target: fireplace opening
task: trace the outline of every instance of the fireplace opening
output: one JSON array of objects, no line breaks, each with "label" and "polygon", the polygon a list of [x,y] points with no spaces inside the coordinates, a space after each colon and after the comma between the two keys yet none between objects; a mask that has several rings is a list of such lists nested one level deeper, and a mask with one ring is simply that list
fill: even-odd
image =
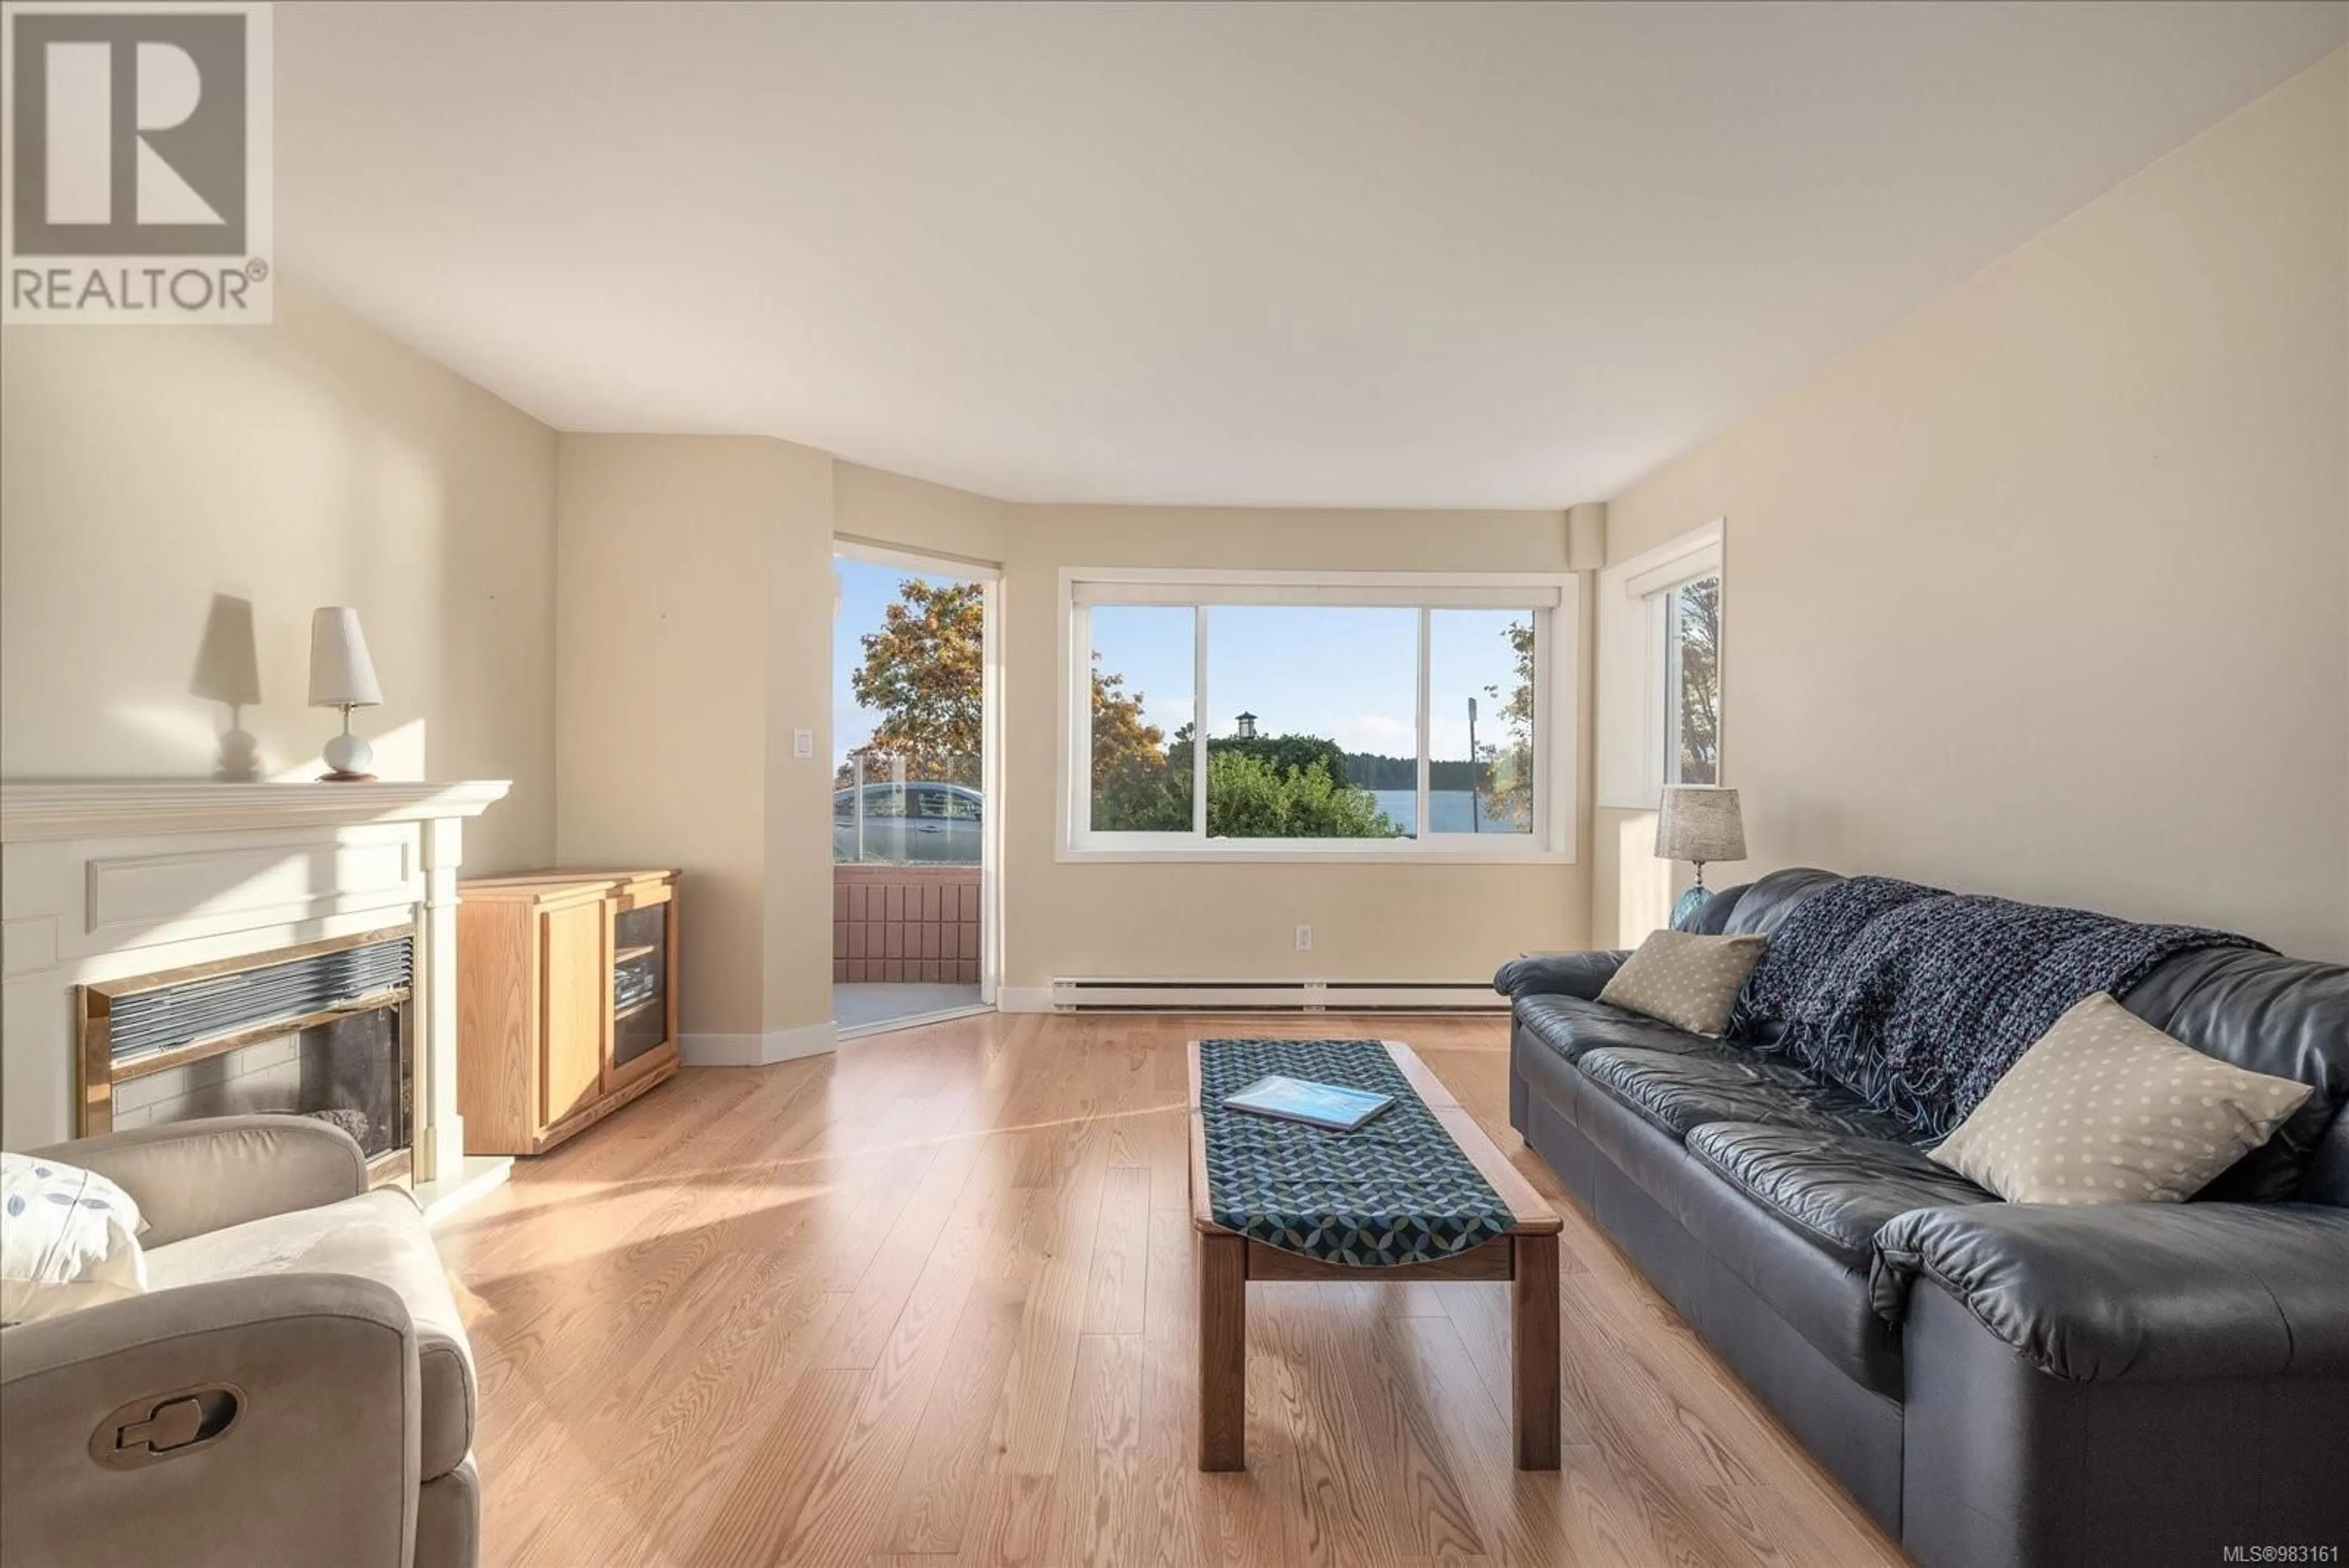
[{"label": "fireplace opening", "polygon": [[403,928],[82,988],[81,1112],[84,1136],[209,1116],[261,1113],[306,1115],[339,1127],[359,1142],[376,1182],[403,1179],[412,1173],[414,1126],[411,996],[412,938]]}]

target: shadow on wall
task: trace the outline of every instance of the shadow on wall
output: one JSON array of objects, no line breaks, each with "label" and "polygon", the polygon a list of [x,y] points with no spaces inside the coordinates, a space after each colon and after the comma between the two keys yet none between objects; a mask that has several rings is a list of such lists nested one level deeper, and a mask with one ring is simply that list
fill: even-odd
[{"label": "shadow on wall", "polygon": [[260,777],[258,740],[242,728],[242,710],[262,702],[253,606],[249,599],[217,593],[212,596],[190,687],[191,695],[225,706],[228,722],[220,734],[216,778],[228,782],[251,782]]}]

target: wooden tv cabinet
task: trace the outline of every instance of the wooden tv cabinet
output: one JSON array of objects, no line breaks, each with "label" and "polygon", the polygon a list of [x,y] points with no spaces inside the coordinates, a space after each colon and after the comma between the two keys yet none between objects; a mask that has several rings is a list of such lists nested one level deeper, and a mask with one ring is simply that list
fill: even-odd
[{"label": "wooden tv cabinet", "polygon": [[458,922],[459,1100],[468,1154],[535,1155],[556,1146],[648,1092],[678,1071],[678,872],[674,869],[535,872],[461,880]]}]

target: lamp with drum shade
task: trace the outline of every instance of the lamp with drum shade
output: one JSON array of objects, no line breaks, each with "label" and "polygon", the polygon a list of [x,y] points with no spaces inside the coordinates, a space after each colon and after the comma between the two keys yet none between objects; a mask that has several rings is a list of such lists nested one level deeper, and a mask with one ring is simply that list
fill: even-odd
[{"label": "lamp with drum shade", "polygon": [[1738,791],[1717,786],[1671,785],[1662,790],[1654,854],[1661,859],[1691,861],[1695,867],[1695,882],[1675,903],[1671,922],[1677,927],[1702,904],[1708,894],[1703,879],[1707,863],[1741,860],[1746,857]]}]

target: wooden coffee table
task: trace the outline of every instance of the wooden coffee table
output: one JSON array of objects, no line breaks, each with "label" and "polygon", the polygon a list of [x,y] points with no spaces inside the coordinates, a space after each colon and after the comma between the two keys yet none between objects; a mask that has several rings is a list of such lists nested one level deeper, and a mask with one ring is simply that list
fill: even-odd
[{"label": "wooden coffee table", "polygon": [[1442,1260],[1370,1268],[1324,1262],[1278,1249],[1225,1228],[1214,1220],[1208,1186],[1199,1041],[1189,1043],[1190,1189],[1199,1247],[1199,1469],[1212,1472],[1245,1469],[1246,1290],[1249,1282],[1508,1281],[1512,1286],[1512,1415],[1516,1468],[1553,1470],[1560,1467],[1559,1218],[1410,1048],[1398,1041],[1380,1042],[1450,1137],[1506,1206],[1516,1222],[1500,1237]]}]

